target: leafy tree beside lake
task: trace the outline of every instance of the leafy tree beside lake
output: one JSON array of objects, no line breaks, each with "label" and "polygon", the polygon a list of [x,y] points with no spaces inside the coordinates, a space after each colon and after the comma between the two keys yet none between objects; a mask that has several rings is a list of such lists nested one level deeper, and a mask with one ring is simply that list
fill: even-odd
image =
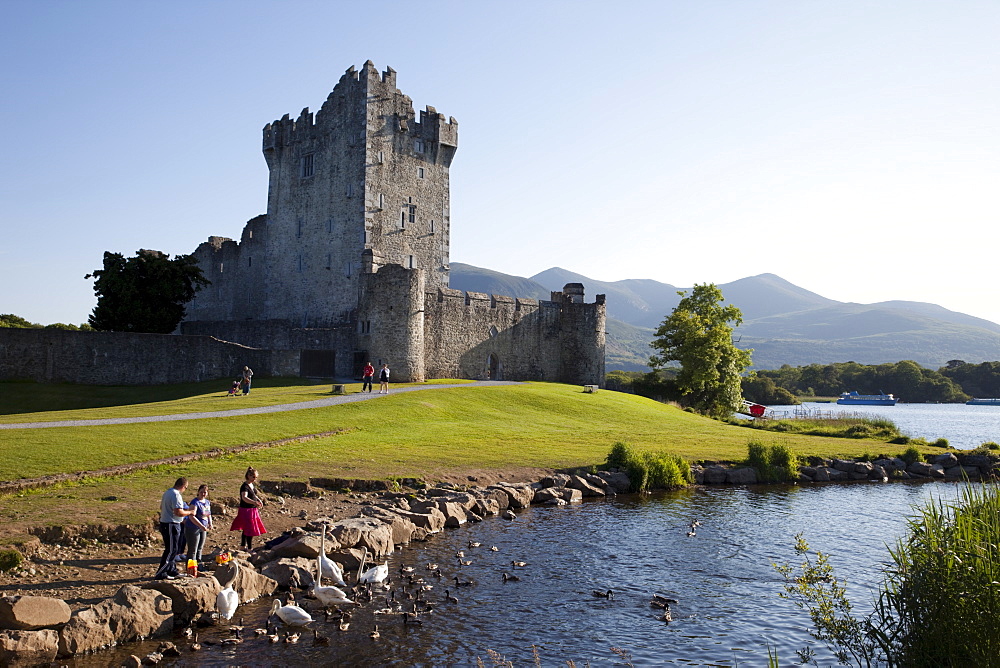
[{"label": "leafy tree beside lake", "polygon": [[90,324],[98,330],[156,333],[171,333],[185,316],[185,306],[201,288],[210,283],[204,276],[193,255],[179,255],[171,260],[169,255],[153,250],[140,249],[134,258],[126,258],[118,253],[104,252],[103,267],[84,277],[95,279],[94,289],[98,302],[89,319]]},{"label": "leafy tree beside lake", "polygon": [[741,376],[750,365],[752,351],[737,348],[732,339],[733,328],[730,323],[738,326],[742,321],[742,312],[734,305],[722,306],[725,297],[715,284],[696,284],[689,295],[685,290],[677,292],[683,298],[656,331],[656,338],[650,345],[659,352],[650,357],[650,365],[656,372],[673,362],[680,362],[680,369],[674,381],[682,402],[707,415],[724,418],[730,415],[741,405]]},{"label": "leafy tree beside lake", "polygon": [[984,362],[980,364],[970,364],[960,360],[953,360],[940,370],[945,377],[960,385],[965,393],[972,396],[984,398],[989,397],[1000,397],[1000,361]]}]

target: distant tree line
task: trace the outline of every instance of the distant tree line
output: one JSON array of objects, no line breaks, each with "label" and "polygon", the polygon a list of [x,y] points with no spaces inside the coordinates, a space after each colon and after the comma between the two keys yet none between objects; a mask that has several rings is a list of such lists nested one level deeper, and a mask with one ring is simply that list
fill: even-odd
[{"label": "distant tree line", "polygon": [[33,323],[22,317],[14,314],[0,314],[0,328],[48,329],[56,329],[76,331],[85,331],[94,329],[87,323],[79,325],[60,323],[54,323],[47,325],[42,325],[38,323]]},{"label": "distant tree line", "polygon": [[[855,390],[863,394],[891,393],[907,402],[937,402],[946,403],[963,402],[972,397],[1000,397],[1000,361],[972,364],[954,359],[938,370],[926,369],[911,360],[867,366],[854,362],[809,365],[796,367],[785,365],[776,370],[758,370],[743,377],[741,382],[743,398],[767,405],[798,404],[797,396],[837,396],[842,392]],[[678,401],[681,397],[676,385],[676,369],[667,368],[648,373],[613,371],[606,375],[607,389],[630,392],[662,401]]]}]

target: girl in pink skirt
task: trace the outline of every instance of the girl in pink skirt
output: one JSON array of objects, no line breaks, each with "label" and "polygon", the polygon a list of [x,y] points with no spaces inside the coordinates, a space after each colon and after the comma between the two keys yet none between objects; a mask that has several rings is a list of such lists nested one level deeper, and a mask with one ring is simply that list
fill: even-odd
[{"label": "girl in pink skirt", "polygon": [[249,552],[252,548],[252,537],[268,533],[261,520],[259,510],[264,504],[262,498],[257,495],[254,484],[258,476],[257,470],[250,466],[245,473],[245,480],[240,489],[240,505],[238,513],[231,526],[230,531],[241,530],[242,534],[241,548]]}]

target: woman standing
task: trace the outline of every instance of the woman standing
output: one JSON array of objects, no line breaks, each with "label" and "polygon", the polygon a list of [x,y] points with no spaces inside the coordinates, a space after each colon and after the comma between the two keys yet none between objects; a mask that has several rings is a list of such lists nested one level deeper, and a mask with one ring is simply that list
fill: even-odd
[{"label": "woman standing", "polygon": [[202,559],[202,554],[208,531],[213,528],[211,509],[211,504],[208,498],[209,487],[203,484],[198,489],[197,495],[189,505],[189,509],[193,510],[195,514],[185,517],[184,525],[187,547],[187,559],[196,561],[200,563]]},{"label": "woman standing", "polygon": [[384,363],[380,371],[380,392],[378,393],[387,394],[388,393],[390,372],[387,363]]},{"label": "woman standing", "polygon": [[261,520],[259,510],[264,504],[263,500],[256,492],[254,484],[258,477],[257,470],[249,466],[245,474],[245,480],[240,489],[240,505],[238,513],[231,526],[230,531],[241,530],[242,534],[241,548],[249,552],[252,548],[252,537],[268,533]]}]

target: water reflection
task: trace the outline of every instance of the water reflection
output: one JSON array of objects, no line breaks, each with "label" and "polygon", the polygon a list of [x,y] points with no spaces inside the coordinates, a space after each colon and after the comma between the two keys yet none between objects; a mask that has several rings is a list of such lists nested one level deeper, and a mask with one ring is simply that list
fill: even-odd
[{"label": "water reflection", "polygon": [[[792,665],[795,650],[813,643],[821,666],[836,662],[809,639],[806,615],[778,597],[781,585],[771,563],[793,560],[794,535],[802,531],[813,546],[830,554],[839,575],[847,577],[849,592],[859,611],[865,611],[886,555],[885,546],[905,531],[905,516],[930,496],[954,499],[957,484],[858,484],[852,485],[706,488],[563,507],[537,507],[520,512],[515,522],[493,520],[449,531],[393,555],[389,571],[396,573],[401,563],[417,566],[419,574],[426,562],[439,562],[444,576],[426,596],[437,605],[421,627],[406,627],[398,616],[375,616],[370,605],[356,612],[348,633],[340,632],[335,623],[317,625],[333,641],[329,647],[313,647],[307,634],[298,645],[272,645],[254,638],[224,651],[217,646],[161,665],[288,665],[293,663],[409,666],[474,665],[479,657],[490,666],[490,649],[519,665],[533,665],[536,650],[544,666],[564,664],[567,660],[599,666],[622,665],[610,647],[624,648],[636,665],[766,665],[766,642],[776,647],[783,665]],[[237,614],[251,628],[262,625],[271,599],[242,607]],[[660,620],[661,611],[649,605],[654,592],[677,599],[670,625]],[[71,662],[76,666],[119,666],[123,653],[108,653]],[[528,565],[515,571],[521,581],[503,583],[502,572],[512,572],[511,560],[524,560]],[[124,654],[150,652],[157,643],[129,646]],[[472,587],[449,587],[455,575],[476,582]],[[596,597],[593,591],[614,590],[614,600]],[[462,567],[455,556],[460,549],[473,564]],[[381,638],[373,642],[367,635],[377,622]],[[692,519],[702,521],[694,536],[687,536]],[[459,603],[445,602],[445,588]],[[468,540],[481,542],[483,547],[469,548]]]}]

